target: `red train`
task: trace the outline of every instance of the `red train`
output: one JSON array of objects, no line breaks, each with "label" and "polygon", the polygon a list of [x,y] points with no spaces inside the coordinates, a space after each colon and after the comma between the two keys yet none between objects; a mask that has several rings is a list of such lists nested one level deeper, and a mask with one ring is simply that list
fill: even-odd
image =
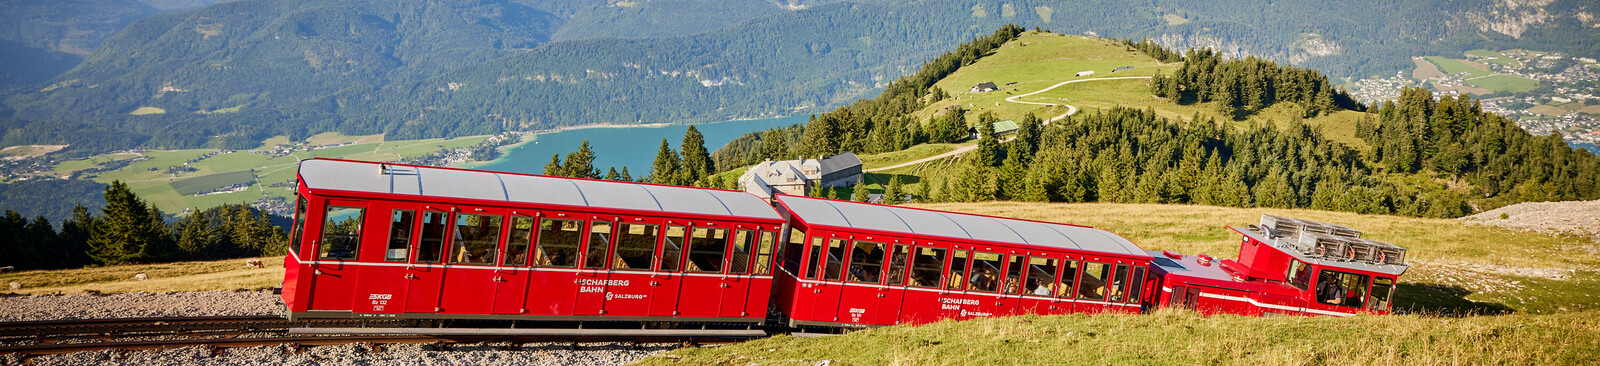
[{"label": "red train", "polygon": [[383,318],[766,324],[796,326],[858,327],[1031,313],[1140,312],[1163,306],[1189,307],[1201,312],[1261,315],[1341,315],[1388,312],[1395,279],[1405,271],[1403,248],[1359,238],[1359,232],[1336,225],[1264,215],[1261,227],[1233,228],[1244,235],[1238,261],[1146,251],[1117,234],[1082,226],[781,195],[770,202],[749,194],[732,191],[314,158],[300,163],[297,208],[282,293],[290,318]]}]

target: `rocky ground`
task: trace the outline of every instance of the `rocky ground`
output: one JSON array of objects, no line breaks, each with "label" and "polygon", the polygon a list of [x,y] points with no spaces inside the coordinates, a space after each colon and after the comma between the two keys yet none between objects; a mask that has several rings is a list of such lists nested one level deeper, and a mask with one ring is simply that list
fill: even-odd
[{"label": "rocky ground", "polygon": [[[643,344],[636,346],[612,343],[583,343],[574,348],[570,344],[536,343],[515,345],[500,343],[445,345],[352,345],[308,347],[298,350],[277,346],[211,350],[199,347],[154,351],[98,351],[34,357],[25,361],[35,365],[391,365],[473,365],[496,364],[540,365],[610,365],[630,363],[651,355],[677,348],[677,344]],[[281,299],[270,291],[206,291],[200,292],[46,295],[16,295],[0,297],[0,321],[11,321],[178,316],[219,316],[274,315],[283,313]],[[24,360],[15,355],[0,355],[0,364],[18,364]]]},{"label": "rocky ground", "polygon": [[1497,226],[1517,230],[1551,234],[1568,234],[1587,237],[1600,244],[1600,200],[1592,201],[1538,202],[1521,203],[1491,210],[1461,218],[1465,223],[1469,224]]}]

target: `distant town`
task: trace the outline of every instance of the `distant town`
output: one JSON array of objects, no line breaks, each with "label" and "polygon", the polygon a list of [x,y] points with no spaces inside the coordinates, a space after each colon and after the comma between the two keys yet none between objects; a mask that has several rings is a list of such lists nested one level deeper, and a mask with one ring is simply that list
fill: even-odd
[{"label": "distant town", "polygon": [[1397,73],[1391,77],[1376,77],[1351,81],[1347,86],[1357,99],[1370,105],[1397,98],[1402,88],[1421,85],[1433,90],[1438,95],[1456,95],[1467,93],[1481,100],[1483,110],[1516,119],[1523,128],[1537,135],[1560,133],[1570,145],[1579,146],[1600,152],[1600,87],[1600,62],[1592,58],[1574,57],[1563,54],[1521,50],[1497,51],[1476,50],[1466,52],[1463,59],[1440,57],[1419,57],[1414,59],[1417,69]]}]

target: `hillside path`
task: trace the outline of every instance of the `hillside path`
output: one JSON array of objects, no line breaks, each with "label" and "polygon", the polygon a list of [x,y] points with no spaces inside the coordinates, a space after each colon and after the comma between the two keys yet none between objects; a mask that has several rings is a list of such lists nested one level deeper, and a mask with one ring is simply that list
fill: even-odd
[{"label": "hillside path", "polygon": [[[1048,106],[1064,106],[1069,109],[1064,113],[1044,121],[1042,125],[1047,125],[1052,122],[1058,121],[1077,113],[1079,108],[1068,104],[1060,104],[1020,101],[1014,99],[1030,96],[1049,91],[1064,85],[1081,82],[1105,80],[1140,79],[1150,79],[1150,76],[1135,76],[1131,77],[1118,77],[1102,78],[1080,79],[1064,81],[1043,89],[1025,94],[1005,98],[1006,102]],[[945,153],[896,165],[865,170],[865,172],[875,172],[891,170],[924,163],[966,153],[977,148],[977,144],[970,144]]]}]

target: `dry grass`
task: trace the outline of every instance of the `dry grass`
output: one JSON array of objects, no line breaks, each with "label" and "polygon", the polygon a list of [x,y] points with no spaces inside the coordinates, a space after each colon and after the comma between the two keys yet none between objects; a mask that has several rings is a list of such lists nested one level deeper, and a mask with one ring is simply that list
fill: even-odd
[{"label": "dry grass", "polygon": [[1444,77],[1444,74],[1436,65],[1421,58],[1413,58],[1413,61],[1416,67],[1412,75],[1413,78],[1419,80],[1435,79]]},{"label": "dry grass", "polygon": [[1415,316],[1360,316],[1352,318],[1254,318],[1231,316],[1200,317],[1191,313],[1167,310],[1150,315],[1087,315],[1007,317],[873,329],[841,336],[814,338],[776,337],[715,348],[685,348],[644,360],[642,364],[711,364],[814,365],[825,359],[834,365],[1055,364],[1290,365],[1323,364],[1343,365],[1580,364],[1592,362],[1592,355],[1600,351],[1600,320],[1592,313],[1454,318]]},{"label": "dry grass", "polygon": [[[71,293],[94,291],[105,293],[122,292],[154,292],[259,289],[279,287],[284,274],[283,257],[262,257],[263,268],[248,268],[244,266],[245,259],[139,265],[112,266],[61,270],[34,271],[0,274],[0,283],[20,282],[25,288],[17,293],[28,294]],[[135,280],[134,276],[139,273],[145,273],[149,278],[144,281]]]}]

